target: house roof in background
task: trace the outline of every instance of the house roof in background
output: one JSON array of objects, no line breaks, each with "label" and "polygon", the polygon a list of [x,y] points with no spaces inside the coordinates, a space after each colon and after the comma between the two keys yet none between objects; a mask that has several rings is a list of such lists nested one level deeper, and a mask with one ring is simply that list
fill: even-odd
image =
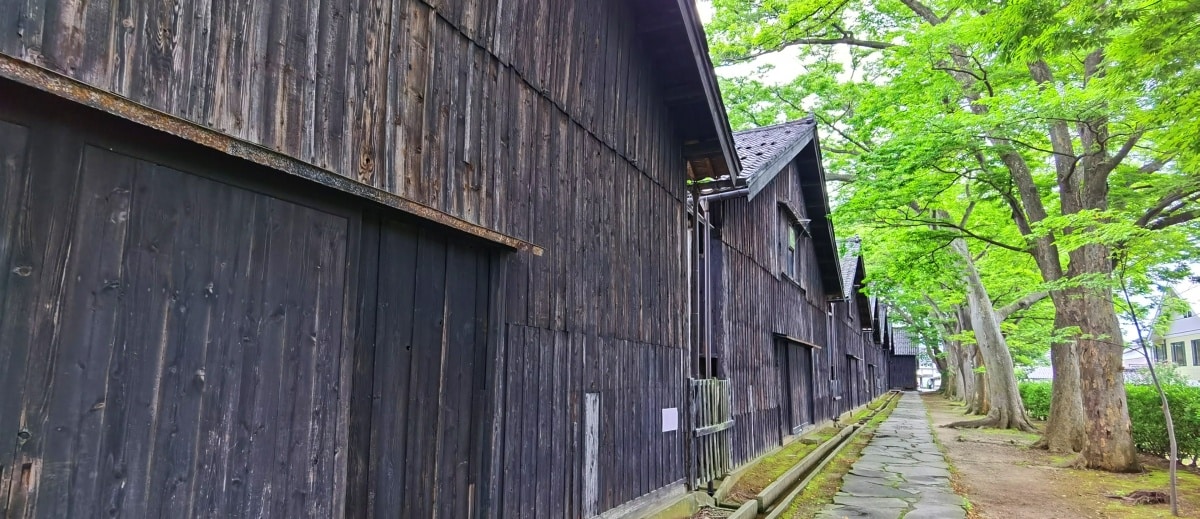
[{"label": "house roof in background", "polygon": [[861,243],[859,238],[856,236],[845,241],[846,253],[842,258],[840,267],[843,283],[844,297],[849,298],[853,296],[856,278],[860,258],[859,253]]},{"label": "house roof in background", "polygon": [[1200,316],[1192,316],[1173,320],[1165,336],[1168,339],[1178,336],[1182,336],[1200,334]]},{"label": "house roof in background", "polygon": [[919,351],[919,346],[914,343],[904,330],[898,328],[895,332],[893,346],[893,351],[894,355],[918,355]]},{"label": "house roof in background", "polygon": [[742,166],[741,176],[747,179],[751,187],[751,198],[760,190],[813,139],[815,132],[815,121],[810,117],[775,125],[734,132],[735,149]]}]

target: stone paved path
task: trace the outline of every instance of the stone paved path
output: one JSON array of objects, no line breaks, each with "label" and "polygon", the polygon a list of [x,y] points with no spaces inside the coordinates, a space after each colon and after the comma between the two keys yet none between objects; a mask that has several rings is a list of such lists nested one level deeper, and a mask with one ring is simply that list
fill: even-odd
[{"label": "stone paved path", "polygon": [[905,392],[890,415],[878,428],[874,437],[863,450],[860,458],[843,478],[843,485],[833,502],[817,515],[817,519],[862,518],[885,519],[965,519],[962,497],[954,493],[949,483],[950,474],[945,459],[935,444],[923,401],[916,392]]}]

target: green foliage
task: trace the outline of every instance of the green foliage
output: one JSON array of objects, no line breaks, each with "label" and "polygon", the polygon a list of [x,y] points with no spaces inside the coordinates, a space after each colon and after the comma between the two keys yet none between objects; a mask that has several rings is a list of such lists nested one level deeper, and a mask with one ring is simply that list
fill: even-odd
[{"label": "green foliage", "polygon": [[1051,388],[1052,384],[1049,382],[1021,382],[1019,385],[1019,391],[1027,412],[1031,418],[1038,420],[1047,420],[1049,416],[1051,397]]},{"label": "green foliage", "polygon": [[[1112,275],[1069,271],[1068,254],[1085,246],[1102,245],[1118,251],[1119,268],[1136,295],[1146,295],[1184,275],[1200,255],[1200,118],[1200,6],[1192,0],[1012,0],[1004,2],[985,0],[714,0],[715,16],[707,28],[716,62],[731,67],[719,70],[732,124],[739,130],[812,114],[818,122],[827,171],[852,181],[832,184],[838,233],[863,235],[870,290],[897,305],[904,319],[927,336],[944,340],[945,323],[962,296],[957,263],[945,248],[952,239],[966,237],[988,290],[998,307],[1037,291],[1075,287],[1112,288]],[[1013,315],[1004,330],[1016,363],[1029,365],[1043,358],[1050,341],[1070,339],[1070,330],[1053,330],[1053,306],[1047,301]],[[1039,238],[1053,240],[1064,275],[1046,272],[1028,254]],[[1015,162],[1026,166],[1044,217],[1036,217],[1016,177]],[[1071,192],[1082,183],[1103,183],[1100,197],[1079,208]],[[797,64],[795,77],[778,80],[780,70],[753,59],[774,53],[772,62]],[[1055,151],[1052,128],[1064,128],[1069,152]],[[1049,78],[1036,78],[1035,65],[1048,71]]]},{"label": "green foliage", "polygon": [[[1126,391],[1135,444],[1140,451],[1151,455],[1166,456],[1169,450],[1168,439],[1160,397],[1155,387],[1141,384],[1126,384]],[[1200,457],[1200,387],[1192,387],[1180,384],[1163,385],[1171,409],[1180,460]],[[1043,420],[1049,416],[1051,382],[1024,382],[1019,385],[1020,394],[1031,417]]]},{"label": "green foliage", "polygon": [[[1138,385],[1127,385],[1127,395],[1135,445],[1143,452],[1154,455],[1165,456],[1169,451],[1168,437],[1159,394],[1154,386]],[[1162,386],[1171,408],[1180,459],[1200,457],[1200,388],[1174,384]]]}]

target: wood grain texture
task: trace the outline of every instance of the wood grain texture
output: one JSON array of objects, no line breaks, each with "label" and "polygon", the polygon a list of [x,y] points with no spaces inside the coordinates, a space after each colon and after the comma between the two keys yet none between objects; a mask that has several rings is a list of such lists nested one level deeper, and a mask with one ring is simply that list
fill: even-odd
[{"label": "wood grain texture", "polygon": [[[429,230],[411,245],[355,243],[355,224],[333,237],[304,223],[318,217],[262,194],[207,208],[165,179],[127,229],[87,230],[141,244],[156,232],[183,236],[160,244],[161,252],[124,260],[138,290],[162,299],[137,310],[151,328],[123,313],[112,326],[131,336],[129,365],[114,378],[130,410],[114,409],[95,447],[82,442],[63,456],[110,456],[138,470],[104,475],[94,484],[108,507],[124,510],[136,501],[158,513],[298,515],[310,512],[379,514],[405,506],[392,488],[422,496],[487,484],[487,502],[444,501],[443,515],[459,515],[465,506],[504,518],[534,514],[537,506],[578,517],[585,505],[583,393],[601,396],[597,441],[606,454],[597,466],[597,510],[607,510],[685,478],[682,432],[660,432],[661,408],[684,408],[688,360],[683,142],[655,60],[656,48],[632,2],[472,0],[309,0],[279,4],[206,0],[179,5],[140,1],[33,0],[13,3],[0,20],[18,29],[0,32],[0,51],[153,108],[542,247],[545,255],[513,254],[492,266],[487,339],[436,319],[475,311],[451,295],[484,277],[447,277],[448,262],[467,270],[483,268],[449,252],[455,237]],[[413,349],[409,356],[380,356],[408,328],[414,344],[488,342],[496,357],[451,365],[441,362],[444,350]],[[332,294],[356,291],[365,272],[387,263],[416,273],[412,297],[406,280],[372,288],[379,305],[346,299],[335,313]],[[277,295],[278,301],[228,295],[219,301],[171,295],[180,279],[207,278]],[[363,273],[338,277],[336,268],[291,279],[288,250],[318,263],[365,253],[378,259],[352,262]],[[42,225],[32,249],[56,262],[68,243],[62,222],[18,222],[3,231]],[[12,301],[64,301],[63,286],[38,268]],[[152,447],[179,458],[175,464],[152,464],[122,443],[145,422]],[[446,380],[478,379],[475,365],[495,365],[495,393],[478,394]],[[32,202],[75,208],[76,184],[65,180]],[[202,259],[169,269],[146,258],[193,257],[200,249],[237,258],[223,264]],[[414,402],[412,417],[385,414],[381,391]],[[463,443],[487,423],[492,447],[473,458]],[[50,150],[74,150],[56,160],[77,164],[82,145],[40,140]],[[147,182],[166,174],[150,163],[131,166]],[[489,403],[428,412],[467,395]],[[50,319],[48,310],[30,307],[21,326]],[[32,344],[52,343],[37,330],[13,330]],[[355,326],[376,330],[367,343],[349,341]],[[301,467],[269,486],[262,482],[284,466]],[[412,324],[382,310],[410,305]],[[218,239],[227,232],[246,237],[243,249]],[[191,481],[178,481],[189,466],[209,469]],[[339,341],[342,349],[314,351],[304,345]],[[466,456],[468,469],[432,469]],[[276,439],[265,432],[273,423],[290,431]],[[326,401],[314,387],[341,389]],[[244,178],[237,168],[222,172],[231,182]],[[97,352],[81,350],[72,354],[90,363]],[[127,477],[141,477],[142,485],[121,485]],[[363,207],[350,205],[348,212],[364,218]],[[202,366],[205,390],[194,387]],[[225,192],[205,184],[209,198]],[[413,503],[412,514],[433,513]],[[84,404],[63,402],[73,413]]]},{"label": "wood grain texture", "polygon": [[[177,5],[143,1],[34,0],[12,4],[0,21],[14,29],[0,32],[0,52],[48,69],[163,112],[214,129],[505,234],[529,241],[537,234],[535,222],[509,213],[523,207],[535,212],[528,200],[544,195],[539,184],[521,181],[524,175],[559,173],[552,165],[562,147],[549,133],[582,132],[600,143],[597,160],[619,162],[676,199],[683,198],[681,142],[671,121],[652,57],[638,33],[639,23],[627,3],[590,0],[551,2],[404,0],[321,0],[268,4],[206,0]],[[530,124],[497,127],[520,119],[523,110],[563,129],[528,131]],[[536,152],[516,167],[506,169],[504,157],[522,147]]]},{"label": "wood grain texture", "polygon": [[[801,235],[795,252],[800,258],[795,280],[784,273],[785,224],[793,212],[797,218],[809,218],[801,187],[801,175],[809,174],[798,161],[790,164],[752,200],[740,196],[713,202],[710,211],[715,227],[710,238],[718,252],[711,257],[714,282],[713,319],[714,344],[724,373],[733,383],[733,463],[740,466],[777,445],[798,426],[830,420],[881,393],[883,388],[867,385],[865,368],[852,366],[850,354],[862,359],[865,352],[882,352],[881,345],[862,331],[863,317],[857,314],[857,307],[837,300],[843,295],[824,292],[813,239]],[[797,350],[811,350],[807,355]]]}]

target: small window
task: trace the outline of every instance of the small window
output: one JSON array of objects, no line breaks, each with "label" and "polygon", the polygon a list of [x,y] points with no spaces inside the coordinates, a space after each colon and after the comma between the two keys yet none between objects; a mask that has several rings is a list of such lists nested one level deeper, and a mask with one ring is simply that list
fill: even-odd
[{"label": "small window", "polygon": [[1162,362],[1167,362],[1167,355],[1166,344],[1164,343],[1162,344],[1154,344],[1154,352],[1153,359],[1155,363]]},{"label": "small window", "polygon": [[1175,342],[1171,344],[1173,359],[1176,364],[1180,366],[1186,366],[1186,359],[1185,355],[1184,342]]},{"label": "small window", "polygon": [[798,234],[796,226],[789,215],[781,208],[779,212],[780,232],[780,247],[781,251],[780,258],[781,263],[780,268],[781,272],[794,280],[797,278],[797,256]]},{"label": "small window", "polygon": [[1193,366],[1200,366],[1200,340],[1192,340],[1191,342],[1192,356]]}]

